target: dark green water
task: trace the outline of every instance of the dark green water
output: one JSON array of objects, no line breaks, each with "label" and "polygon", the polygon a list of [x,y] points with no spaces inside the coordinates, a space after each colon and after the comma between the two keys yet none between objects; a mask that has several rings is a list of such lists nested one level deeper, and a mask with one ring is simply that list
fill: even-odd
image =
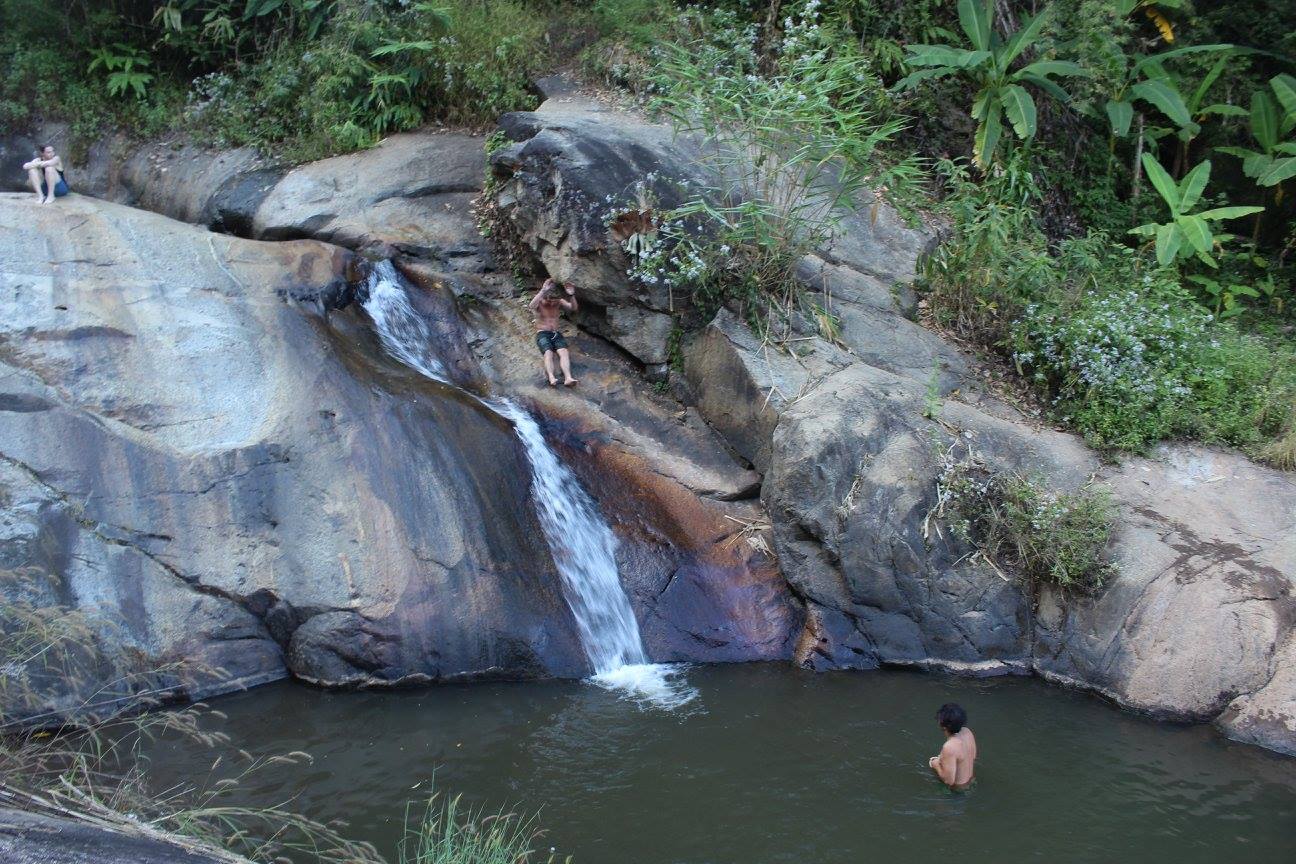
[{"label": "dark green water", "polygon": [[[977,680],[899,672],[810,674],[780,664],[691,668],[686,679],[701,692],[692,709],[671,714],[640,708],[592,685],[570,682],[443,687],[410,693],[327,693],[290,684],[274,685],[216,702],[229,719],[215,724],[253,754],[303,749],[315,756],[314,765],[273,769],[239,794],[259,803],[276,803],[296,795],[296,807],[318,818],[347,818],[354,833],[391,851],[401,833],[405,801],[425,791],[435,770],[438,786],[493,809],[506,804],[540,809],[549,843],[581,864],[763,864],[767,862],[1130,862],[1296,862],[1296,761],[1220,739],[1209,728],[1155,724],[1091,698],[1026,679]],[[941,744],[933,712],[949,699],[963,702],[980,745],[976,785],[967,793],[949,793],[931,777],[925,763]],[[205,775],[212,754],[188,754],[164,743],[153,748],[159,778]]]}]

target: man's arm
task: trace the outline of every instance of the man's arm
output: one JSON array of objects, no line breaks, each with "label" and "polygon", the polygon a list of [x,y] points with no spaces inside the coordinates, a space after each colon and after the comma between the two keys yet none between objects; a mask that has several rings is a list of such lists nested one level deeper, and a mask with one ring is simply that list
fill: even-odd
[{"label": "man's arm", "polygon": [[533,313],[537,310],[543,296],[543,288],[541,291],[537,292],[528,305],[528,307]]},{"label": "man's arm", "polygon": [[957,757],[952,746],[947,742],[942,748],[939,755],[929,760],[929,766],[943,783],[950,786],[954,786],[957,776]]},{"label": "man's arm", "polygon": [[566,289],[567,298],[559,300],[561,307],[568,312],[574,312],[579,308],[574,289],[568,285]]}]

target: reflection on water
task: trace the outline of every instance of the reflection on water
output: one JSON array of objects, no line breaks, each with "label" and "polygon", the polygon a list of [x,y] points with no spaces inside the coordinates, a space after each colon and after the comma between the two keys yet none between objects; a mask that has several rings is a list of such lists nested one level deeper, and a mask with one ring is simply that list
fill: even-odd
[{"label": "reflection on water", "polygon": [[[301,748],[315,756],[315,764],[265,775],[245,792],[256,803],[278,802],[297,794],[298,807],[319,818],[346,818],[356,835],[374,839],[388,852],[399,837],[405,801],[424,793],[435,770],[437,785],[483,805],[540,808],[550,843],[582,864],[760,864],[764,862],[929,862],[944,856],[963,862],[1039,861],[1220,862],[1245,857],[1249,864],[1296,861],[1296,761],[1218,739],[1209,729],[1152,724],[1086,696],[1019,679],[971,680],[899,672],[811,675],[783,665],[695,667],[686,676],[701,695],[680,712],[642,711],[602,688],[575,682],[450,686],[410,693],[327,693],[285,683],[219,701],[235,745],[259,754]],[[976,785],[966,793],[952,793],[934,781],[925,765],[942,743],[933,715],[942,701],[964,703],[980,745]],[[184,754],[163,743],[152,753],[161,781],[206,772],[211,754]]]}]

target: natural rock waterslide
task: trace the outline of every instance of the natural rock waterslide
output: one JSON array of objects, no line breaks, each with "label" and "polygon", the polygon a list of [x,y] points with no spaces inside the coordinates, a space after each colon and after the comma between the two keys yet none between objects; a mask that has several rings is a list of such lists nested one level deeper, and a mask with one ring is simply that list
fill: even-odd
[{"label": "natural rock waterslide", "polygon": [[[732,660],[791,656],[813,669],[918,664],[983,673],[1032,672],[1104,693],[1123,704],[1169,718],[1214,721],[1231,736],[1296,752],[1296,482],[1233,454],[1185,446],[1106,466],[1072,436],[1052,432],[980,392],[959,352],[911,320],[916,300],[904,286],[933,235],[908,228],[889,210],[849,221],[840,240],[802,263],[802,279],[841,320],[840,341],[829,344],[808,328],[793,345],[762,344],[726,311],[684,343],[672,398],[645,386],[641,375],[662,376],[672,297],[660,297],[625,278],[626,259],[601,228],[604,201],[647,173],[693,175],[694,151],[639,117],[567,96],[500,123],[513,143],[493,155],[497,204],[537,262],[591,292],[575,347],[584,374],[577,393],[540,387],[525,309],[487,241],[476,235],[467,203],[481,179],[480,138],[440,135],[395,136],[375,150],[279,172],[223,154],[219,166],[195,151],[159,148],[146,157],[171,180],[141,204],[254,237],[319,237],[350,247],[403,251],[402,268],[420,288],[410,296],[444,336],[454,381],[520,399],[541,411],[547,438],[597,500],[618,538],[617,562],[652,660]],[[330,627],[302,656],[291,649],[312,619],[336,612],[310,599],[318,583],[294,600],[287,665],[304,677],[327,681],[399,680],[402,674],[583,674],[588,669],[557,579],[508,579],[510,565],[534,574],[555,570],[523,488],[525,455],[507,428],[449,391],[382,358],[363,320],[349,310],[321,319],[283,305],[266,290],[264,307],[277,303],[272,333],[287,333],[311,372],[299,399],[340,391],[369,400],[365,423],[384,432],[368,439],[346,426],[365,471],[426,465],[414,428],[448,454],[457,451],[463,429],[437,425],[436,411],[480,430],[468,447],[496,462],[471,468],[495,476],[466,483],[481,508],[505,506],[480,490],[511,488],[508,541],[526,548],[496,552],[471,516],[447,513],[444,524],[473,537],[490,578],[430,588],[414,563],[402,578],[422,590],[418,611],[406,603],[359,616],[351,651]],[[1033,594],[978,561],[947,532],[923,530],[935,496],[931,433],[964,436],[993,466],[1028,469],[1057,488],[1072,488],[1094,475],[1112,488],[1121,512],[1112,551],[1121,575],[1095,599]],[[481,643],[509,648],[503,662],[445,652],[434,665],[409,640],[430,652],[455,630],[454,613],[486,617]],[[338,571],[339,551],[355,551],[326,528],[293,529],[326,552],[278,549],[268,557],[330,563],[316,570],[297,565],[301,585]],[[437,495],[407,477],[363,478],[411,492],[386,523],[389,556],[401,561],[415,506]],[[252,244],[196,232],[179,247],[212,243],[235,273],[262,254],[332,247],[306,243]],[[335,305],[350,295],[316,277],[296,279],[292,264],[262,282]],[[40,466],[61,507],[81,507],[81,486],[54,484],[60,452]],[[6,324],[6,363],[19,340],[35,355],[65,341],[18,338],[33,323]],[[372,541],[373,508],[336,501]],[[939,423],[923,418],[934,369],[943,401]],[[274,676],[279,641],[255,637]],[[77,363],[71,350],[54,363],[25,358],[20,370]],[[57,234],[61,216],[40,214],[38,237]],[[340,486],[361,470],[333,453]],[[73,525],[100,524],[100,511],[71,511]],[[398,436],[387,430],[392,410],[410,416]],[[277,619],[253,603],[249,628]],[[782,575],[758,551],[762,540],[776,551]],[[431,616],[441,631],[408,622],[414,614]],[[225,171],[214,185],[183,182],[182,176],[211,177]],[[166,534],[145,521],[111,523]],[[354,665],[381,653],[393,663]]]},{"label": "natural rock waterslide", "polygon": [[[591,497],[551,450],[534,418],[510,399],[490,398],[479,403],[513,424],[531,466],[534,508],[559,574],[585,653],[593,668],[596,682],[626,690],[661,707],[677,707],[693,698],[689,689],[671,682],[669,668],[649,663],[637,620],[621,584],[615,556],[616,539]],[[410,303],[409,286],[388,260],[374,265],[365,285],[364,305],[388,351],[433,381],[452,385],[445,366],[435,354],[436,336]]]},{"label": "natural rock waterslide", "polygon": [[[0,438],[6,594],[83,609],[100,624],[98,638],[120,671],[141,670],[181,657],[225,671],[190,688],[193,697],[291,675],[319,683],[375,685],[487,677],[582,676],[592,671],[533,509],[526,453],[509,423],[457,388],[431,380],[387,355],[358,307],[322,316],[318,309],[346,295],[350,253],[315,241],[260,243],[218,235],[147,212],[82,198],[69,198],[57,208],[37,208],[18,195],[0,197],[0,263],[7,310],[0,328]],[[682,547],[680,527],[627,499],[611,522],[626,538],[617,550],[650,658],[669,660],[742,659],[787,656],[796,615],[785,589],[767,579],[754,600],[739,555],[728,570],[709,560],[710,549]],[[477,374],[447,295],[428,292],[413,299],[446,343],[443,354],[470,385]],[[726,609],[726,597],[749,611],[765,602],[778,628],[774,639]],[[69,704],[105,682],[92,679],[57,695],[50,709]],[[587,449],[575,431],[566,431],[573,457]],[[705,588],[666,590],[695,580]]]}]

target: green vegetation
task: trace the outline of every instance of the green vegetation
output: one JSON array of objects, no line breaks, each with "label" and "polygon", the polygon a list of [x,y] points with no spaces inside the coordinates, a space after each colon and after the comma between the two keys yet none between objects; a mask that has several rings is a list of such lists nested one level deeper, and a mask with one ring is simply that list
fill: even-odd
[{"label": "green vegetation", "polygon": [[[915,3],[897,21],[871,0],[835,2],[779,3],[777,19],[747,3],[684,10],[656,29],[662,44],[621,34],[615,80],[686,129],[719,144],[723,184],[674,192],[685,204],[661,212],[653,178],[633,189],[625,206],[655,217],[635,231],[617,233],[640,278],[690,296],[703,321],[715,307],[727,304],[778,345],[791,329],[834,337],[834,318],[809,302],[794,275],[798,260],[832,236],[848,200],[874,211],[866,185],[900,210],[935,208],[949,220],[950,238],[924,263],[921,284],[934,323],[1011,364],[1061,425],[1071,426],[1102,449],[1144,451],[1161,440],[1183,438],[1230,444],[1278,464],[1289,464],[1296,406],[1292,305],[1296,227],[1281,182],[1290,179],[1291,60],[1265,41],[1275,19],[1296,23],[1290,11],[1256,15],[1244,44],[1236,27],[1194,15],[1184,4],[1133,5],[1095,0],[1057,0],[1051,4]],[[1228,232],[1246,218],[1250,240]],[[935,168],[923,192],[922,157]]]},{"label": "green vegetation", "polygon": [[992,471],[964,442],[957,442],[941,451],[941,472],[937,481],[937,502],[931,516],[948,519],[956,535],[976,548],[994,568],[1014,574],[1031,585],[1050,585],[1066,591],[1089,592],[1099,589],[1113,571],[1104,554],[1110,538],[1114,513],[1107,491],[1089,486],[1073,492],[1053,492],[1018,471]]},{"label": "green vegetation", "polygon": [[0,130],[16,128],[43,114],[72,120],[77,141],[83,146],[113,124],[147,136],[179,127],[203,141],[224,146],[254,145],[294,162],[365,147],[385,135],[434,122],[468,126],[491,124],[501,112],[534,107],[530,80],[556,60],[548,35],[558,4],[530,4],[520,0],[409,2],[378,0],[170,0],[166,4],[131,0],[100,4],[3,0],[0,4],[0,61],[11,70],[0,85]]},{"label": "green vegetation", "polygon": [[489,814],[466,808],[459,796],[445,797],[434,793],[428,800],[421,822],[411,826],[408,811],[406,815],[406,835],[399,849],[399,864],[547,864],[557,864],[560,860],[553,852],[543,853],[533,849],[542,836],[534,818],[501,811]]},{"label": "green vegetation", "polygon": [[726,304],[777,342],[793,331],[836,338],[831,303],[811,304],[795,278],[798,261],[833,235],[849,200],[876,218],[879,197],[906,214],[935,209],[949,222],[949,240],[925,263],[920,284],[932,322],[1016,369],[1058,422],[1076,429],[1102,448],[1140,451],[1170,437],[1230,443],[1277,464],[1290,464],[1296,433],[1296,391],[1291,381],[1296,273],[1296,142],[1296,7],[1271,0],[1239,4],[1097,0],[914,2],[897,7],[879,0],[713,0],[703,3],[644,0],[117,0],[102,4],[0,0],[0,131],[25,127],[41,116],[68,119],[82,144],[115,125],[146,136],[179,129],[211,143],[255,145],[290,161],[369,146],[384,135],[432,123],[485,126],[502,111],[534,105],[530,80],[559,67],[579,70],[712,141],[725,178],[707,188],[670,189],[662,178],[647,178],[616,205],[640,213],[637,226],[615,228],[639,278],[668,286],[695,323]]},{"label": "green vegetation", "polygon": [[[715,143],[712,160],[721,179],[714,185],[682,189],[684,203],[661,214],[651,238],[637,232],[624,238],[641,281],[686,287],[706,317],[722,304],[731,303],[757,325],[771,307],[790,314],[798,309],[799,289],[792,274],[801,258],[828,242],[853,201],[875,193],[890,201],[913,197],[918,172],[914,158],[893,158],[886,150],[903,130],[903,122],[878,110],[887,97],[877,79],[861,73],[853,52],[832,52],[808,32],[795,52],[787,52],[767,74],[756,75],[757,57],[703,40],[664,50],[655,72],[652,107],[671,119],[679,129]],[[643,209],[652,190],[647,186],[637,189],[635,205]]]},{"label": "green vegetation", "polygon": [[1027,84],[1064,101],[1070,98],[1052,79],[1056,77],[1083,75],[1081,67],[1070,61],[1039,59],[1014,69],[1013,63],[1034,47],[1046,22],[1049,6],[1005,39],[993,31],[994,0],[960,0],[958,4],[959,22],[971,45],[971,49],[961,49],[947,45],[909,45],[905,65],[918,68],[898,84],[902,90],[923,81],[958,75],[970,78],[976,88],[970,114],[977,124],[973,149],[974,162],[983,168],[991,164],[996,154],[1006,117],[1016,136],[1023,141],[1034,137],[1037,130],[1037,108]]},{"label": "green vegetation", "polygon": [[1276,355],[1263,340],[1217,323],[1170,281],[1152,279],[1140,288],[1081,295],[1071,305],[1029,306],[1014,332],[1018,348],[1013,358],[1044,393],[1051,394],[1054,413],[1101,448],[1139,451],[1164,438],[1187,438],[1252,448],[1278,436],[1287,422],[1296,388],[1296,351]]},{"label": "green vegetation", "polygon": [[[95,634],[114,631],[110,622],[92,619],[85,612],[46,602],[48,588],[23,575],[4,574],[3,596],[17,599],[0,603],[0,805],[86,821],[131,835],[165,839],[198,851],[225,850],[257,862],[307,861],[316,864],[383,864],[387,860],[369,843],[348,839],[341,823],[324,824],[292,810],[290,801],[264,808],[241,805],[239,792],[253,776],[310,764],[312,757],[302,751],[255,756],[233,748],[225,734],[206,730],[210,719],[222,716],[201,703],[179,709],[157,710],[184,697],[197,679],[218,680],[224,673],[186,663],[123,662],[119,652],[106,652]],[[400,851],[400,864],[554,864],[554,857],[534,858],[528,846],[540,836],[534,820],[503,812],[489,815],[465,809],[457,797],[444,801],[434,794],[421,825],[412,828]],[[208,749],[214,760],[209,773],[164,790],[151,785],[143,745],[157,737],[185,741],[190,747]],[[89,696],[77,699],[65,694],[92,690]]]}]

